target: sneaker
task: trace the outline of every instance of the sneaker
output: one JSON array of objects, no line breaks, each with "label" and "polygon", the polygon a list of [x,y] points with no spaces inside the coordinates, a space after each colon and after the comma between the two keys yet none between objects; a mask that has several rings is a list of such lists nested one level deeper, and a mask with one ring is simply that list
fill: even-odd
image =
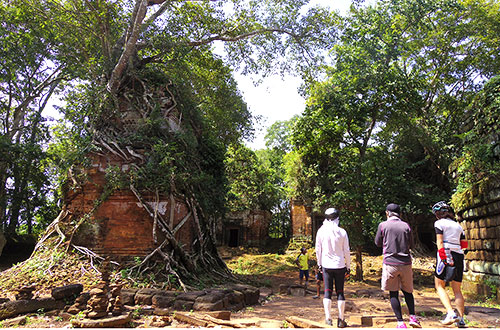
[{"label": "sneaker", "polygon": [[402,324],[398,324],[396,328],[407,328],[406,324],[404,323],[400,323]]},{"label": "sneaker", "polygon": [[460,328],[465,328],[467,327],[465,322],[463,318],[460,318],[458,322],[457,323],[457,327]]},{"label": "sneaker", "polygon": [[327,319],[326,322],[327,325],[332,326],[332,324],[333,324],[331,319]]},{"label": "sneaker", "polygon": [[458,317],[455,314],[451,315],[447,314],[446,318],[443,320],[439,322],[444,325],[450,325],[454,323],[459,321]]},{"label": "sneaker", "polygon": [[410,315],[409,320],[409,325],[414,328],[420,328],[422,327],[419,321],[415,315]]},{"label": "sneaker", "polygon": [[339,318],[337,322],[337,328],[343,328],[347,327],[347,323],[343,320]]},{"label": "sneaker", "polygon": [[319,297],[320,296],[316,295],[311,298],[315,299],[318,299]]}]

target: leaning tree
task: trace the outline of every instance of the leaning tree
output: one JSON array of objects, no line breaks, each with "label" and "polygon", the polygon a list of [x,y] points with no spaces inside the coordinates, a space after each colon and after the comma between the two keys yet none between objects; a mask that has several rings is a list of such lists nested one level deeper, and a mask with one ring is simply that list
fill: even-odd
[{"label": "leaning tree", "polygon": [[[59,143],[54,148],[60,150],[62,168],[67,175],[63,185],[63,206],[60,214],[49,226],[36,247],[32,259],[54,246],[86,254],[92,262],[104,254],[116,254],[114,248],[120,244],[120,255],[139,255],[143,258],[135,265],[136,269],[148,270],[152,260],[183,286],[203,273],[225,277],[230,275],[215,248],[214,235],[215,224],[224,212],[225,183],[223,161],[225,146],[251,134],[251,117],[232,77],[230,64],[246,73],[282,72],[292,69],[306,76],[321,59],[316,50],[331,46],[335,37],[334,30],[336,15],[318,7],[302,9],[309,1],[214,1],[138,0],[130,4],[121,1],[85,0],[55,1],[28,1],[31,13],[43,27],[43,21],[49,21],[54,28],[51,36],[56,42],[51,45],[54,54],[49,63],[59,63],[60,70],[70,75],[64,87],[65,105],[60,107],[69,125],[58,128]],[[213,52],[216,42],[228,53],[226,63]],[[119,236],[127,225],[133,237]],[[138,249],[145,235],[149,237],[144,249]],[[124,224],[131,213],[136,224]],[[107,241],[102,237],[117,236]]]}]

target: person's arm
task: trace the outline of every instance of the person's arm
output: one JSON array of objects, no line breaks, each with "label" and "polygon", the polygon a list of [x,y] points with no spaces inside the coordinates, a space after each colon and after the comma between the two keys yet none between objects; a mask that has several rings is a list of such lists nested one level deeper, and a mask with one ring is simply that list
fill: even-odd
[{"label": "person's arm", "polygon": [[442,249],[444,250],[443,234],[436,234],[436,243],[438,250],[438,251]]},{"label": "person's arm", "polygon": [[437,232],[436,237],[436,243],[438,251],[439,258],[444,261],[446,261],[447,258],[446,253],[444,248],[443,235],[444,234],[438,234]]},{"label": "person's arm", "polygon": [[374,242],[375,242],[376,246],[381,247],[382,247],[383,241],[382,227],[382,223],[380,223],[378,227]]},{"label": "person's arm", "polygon": [[320,271],[321,271],[322,263],[321,254],[322,256],[322,240],[321,236],[320,231],[318,231],[316,239],[316,243],[315,247],[317,263],[318,266]]},{"label": "person's arm", "polygon": [[350,252],[349,241],[347,233],[346,233],[344,241],[344,248],[343,246],[344,252],[344,256],[347,270],[350,271],[351,260],[350,256]]}]

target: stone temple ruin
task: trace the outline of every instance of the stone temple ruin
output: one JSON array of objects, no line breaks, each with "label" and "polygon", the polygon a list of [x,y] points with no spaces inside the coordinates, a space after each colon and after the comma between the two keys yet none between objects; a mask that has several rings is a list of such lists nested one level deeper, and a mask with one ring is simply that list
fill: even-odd
[{"label": "stone temple ruin", "polygon": [[465,257],[465,262],[466,270],[463,284],[465,292],[466,291],[486,296],[496,295],[497,301],[500,301],[500,294],[498,289],[500,286],[500,183],[498,182],[486,192],[474,194],[474,203],[466,208],[457,211],[458,218],[465,232],[469,245],[468,251]]}]

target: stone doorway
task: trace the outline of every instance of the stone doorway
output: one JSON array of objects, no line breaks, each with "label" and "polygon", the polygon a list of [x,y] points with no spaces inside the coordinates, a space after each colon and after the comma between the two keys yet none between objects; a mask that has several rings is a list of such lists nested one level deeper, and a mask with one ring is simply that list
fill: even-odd
[{"label": "stone doorway", "polygon": [[229,247],[238,247],[239,245],[239,229],[235,228],[233,229],[229,229],[229,233],[228,244]]}]

